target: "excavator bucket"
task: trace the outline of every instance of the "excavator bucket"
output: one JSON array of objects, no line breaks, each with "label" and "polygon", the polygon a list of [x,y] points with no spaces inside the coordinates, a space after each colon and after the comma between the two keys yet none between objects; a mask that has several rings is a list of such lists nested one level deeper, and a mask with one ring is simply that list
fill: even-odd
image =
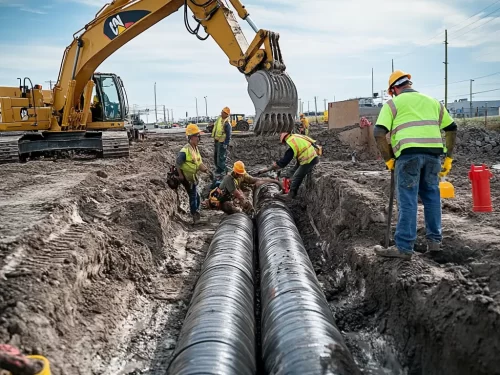
[{"label": "excavator bucket", "polygon": [[271,72],[263,70],[259,70],[248,77],[248,92],[254,104],[256,110],[256,114],[254,124],[254,133],[259,134],[278,134],[282,132],[292,132],[298,109],[298,97],[297,90],[295,85],[286,72]]}]

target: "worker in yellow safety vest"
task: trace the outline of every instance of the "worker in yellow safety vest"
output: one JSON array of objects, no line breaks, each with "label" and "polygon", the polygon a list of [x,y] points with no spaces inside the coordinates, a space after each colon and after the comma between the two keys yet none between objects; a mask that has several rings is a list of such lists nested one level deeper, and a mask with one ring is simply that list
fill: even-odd
[{"label": "worker in yellow safety vest", "polygon": [[225,174],[227,172],[226,167],[227,151],[231,139],[231,135],[232,129],[229,119],[230,113],[230,109],[226,106],[221,112],[221,114],[216,121],[212,130],[212,136],[214,139],[214,164],[216,167],[216,174],[221,175]]},{"label": "worker in yellow safety vest", "polygon": [[301,127],[300,128],[300,133],[307,136],[309,135],[309,130],[310,126],[308,118],[303,114],[300,114]]},{"label": "worker in yellow safety vest", "polygon": [[[457,126],[443,104],[433,98],[418,92],[412,88],[411,75],[398,69],[389,76],[388,92],[393,98],[383,105],[374,129],[374,137],[388,169],[395,174],[396,194],[398,205],[398,221],[394,238],[396,245],[386,249],[381,246],[375,246],[375,252],[378,256],[411,260],[414,250],[414,244],[417,238],[417,217],[418,195],[424,206],[428,255],[438,254],[441,249],[442,234],[441,219],[441,202],[439,186],[439,178],[444,177],[451,171],[453,152],[456,141]],[[446,143],[444,145],[441,132],[445,132]],[[390,145],[385,137],[390,133]],[[445,156],[443,165],[441,167],[441,158]]]},{"label": "worker in yellow safety vest", "polygon": [[258,175],[271,169],[276,170],[284,168],[294,159],[296,159],[296,163],[292,170],[292,175],[291,179],[290,190],[286,198],[289,199],[294,199],[297,195],[301,184],[304,179],[314,168],[319,162],[319,157],[321,154],[321,147],[316,144],[316,141],[306,136],[298,134],[285,133],[281,133],[280,138],[280,142],[289,146],[283,157],[279,160],[273,163],[271,167],[257,172]]},{"label": "worker in yellow safety vest", "polygon": [[209,174],[213,175],[203,163],[201,155],[198,147],[202,133],[196,124],[189,124],[186,128],[186,135],[189,142],[180,151],[177,157],[176,164],[179,176],[179,180],[184,186],[189,197],[191,216],[192,214],[195,225],[200,219],[200,214],[199,210],[201,202],[201,198],[197,190],[198,181],[198,172],[200,171]]}]

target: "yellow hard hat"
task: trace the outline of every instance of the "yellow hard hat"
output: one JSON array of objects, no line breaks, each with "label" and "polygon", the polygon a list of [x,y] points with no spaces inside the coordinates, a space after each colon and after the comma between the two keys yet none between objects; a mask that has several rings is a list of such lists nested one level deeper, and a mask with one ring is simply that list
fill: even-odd
[{"label": "yellow hard hat", "polygon": [[234,172],[241,175],[246,173],[245,168],[245,166],[243,162],[241,161],[237,161],[234,163],[233,170]]},{"label": "yellow hard hat", "polygon": [[191,136],[196,134],[200,134],[201,132],[197,125],[193,124],[188,124],[186,128],[186,134],[187,136]]},{"label": "yellow hard hat", "polygon": [[388,88],[388,92],[392,97],[391,87],[399,80],[404,77],[407,77],[410,81],[411,79],[411,74],[405,72],[401,70],[397,70],[393,72],[392,72],[389,78]]},{"label": "yellow hard hat", "polygon": [[224,107],[222,111],[229,115],[230,115],[230,111],[229,107]]}]

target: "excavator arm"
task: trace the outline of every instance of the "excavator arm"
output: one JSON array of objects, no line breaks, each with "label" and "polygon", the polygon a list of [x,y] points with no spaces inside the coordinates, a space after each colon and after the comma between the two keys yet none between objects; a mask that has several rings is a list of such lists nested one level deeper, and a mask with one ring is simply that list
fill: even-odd
[{"label": "excavator arm", "polygon": [[[51,130],[59,130],[85,123],[89,111],[91,95],[94,84],[91,78],[97,67],[107,58],[129,41],[158,22],[184,6],[184,20],[189,32],[204,40],[199,35],[200,26],[213,38],[229,59],[229,63],[239,69],[246,77],[248,84],[248,92],[256,108],[254,131],[259,134],[292,130],[298,106],[297,92],[294,84],[285,71],[285,67],[279,46],[279,35],[271,31],[258,29],[239,0],[229,0],[241,18],[247,21],[256,33],[252,43],[248,43],[232,11],[220,0],[116,0],[101,9],[92,21],[74,35],[73,41],[65,50],[57,83],[53,90],[53,107],[55,116],[51,124]],[[187,7],[191,10],[197,25],[193,30],[189,23]]]}]

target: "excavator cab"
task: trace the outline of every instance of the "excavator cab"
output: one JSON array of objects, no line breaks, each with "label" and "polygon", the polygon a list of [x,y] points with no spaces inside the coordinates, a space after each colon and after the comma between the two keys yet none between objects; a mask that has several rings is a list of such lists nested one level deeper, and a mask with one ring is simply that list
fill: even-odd
[{"label": "excavator cab", "polygon": [[96,127],[95,123],[104,122],[119,122],[124,121],[128,114],[128,102],[125,89],[122,80],[116,74],[110,73],[95,73],[92,78],[95,84],[92,95],[92,99],[91,108],[93,128]]}]

